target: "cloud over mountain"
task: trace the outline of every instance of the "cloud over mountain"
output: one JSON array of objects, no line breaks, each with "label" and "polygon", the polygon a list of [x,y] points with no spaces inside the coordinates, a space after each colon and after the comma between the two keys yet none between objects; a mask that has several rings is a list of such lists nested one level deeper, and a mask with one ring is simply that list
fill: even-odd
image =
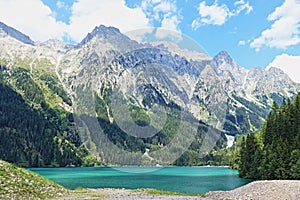
[{"label": "cloud over mountain", "polygon": [[300,71],[300,56],[293,56],[286,54],[282,54],[277,56],[276,57],[267,67],[267,69],[274,67],[281,69],[287,74],[289,75],[292,80],[298,83],[300,83],[300,75],[299,77]]}]

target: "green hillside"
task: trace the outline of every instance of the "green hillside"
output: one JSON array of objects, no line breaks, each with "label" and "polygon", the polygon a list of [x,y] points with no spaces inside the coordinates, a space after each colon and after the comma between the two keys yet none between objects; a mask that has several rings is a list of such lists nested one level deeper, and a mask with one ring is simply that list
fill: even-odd
[{"label": "green hillside", "polygon": [[53,182],[46,179],[41,176],[34,173],[28,170],[16,167],[16,166],[1,160],[0,161],[0,199],[47,199],[51,198],[62,197],[68,195],[69,191]]},{"label": "green hillside", "polygon": [[67,111],[60,106],[61,104],[68,105],[72,103],[63,90],[56,77],[50,73],[44,74],[38,78],[38,74],[34,75],[24,68],[7,69],[2,68],[0,76],[0,138],[0,159],[8,161],[24,167],[57,166],[78,165],[93,165],[97,163],[82,144],[77,130],[74,124],[72,114]]}]

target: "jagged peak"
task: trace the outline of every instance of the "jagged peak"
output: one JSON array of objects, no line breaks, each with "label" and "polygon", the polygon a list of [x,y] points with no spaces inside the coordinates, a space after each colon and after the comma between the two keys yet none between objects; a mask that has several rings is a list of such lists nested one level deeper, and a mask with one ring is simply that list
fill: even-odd
[{"label": "jagged peak", "polygon": [[120,30],[117,28],[110,26],[100,25],[101,26],[96,26],[92,32],[92,34],[105,34],[109,35],[108,34],[112,35],[121,34]]},{"label": "jagged peak", "polygon": [[216,63],[217,67],[223,64],[224,63],[231,65],[235,62],[234,61],[231,57],[228,52],[223,50],[224,51],[219,52],[213,59]]},{"label": "jagged peak", "polygon": [[0,22],[0,34],[2,31],[2,34],[7,35],[23,43],[27,44],[34,45],[34,41],[31,40],[30,37],[15,29],[7,25],[2,22]]},{"label": "jagged peak", "polygon": [[275,75],[276,76],[285,77],[285,79],[289,79],[291,80],[289,76],[281,69],[276,67],[271,67],[267,69],[266,70],[266,71]]},{"label": "jagged peak", "polygon": [[219,52],[216,56],[221,56],[230,57],[229,53],[227,51],[223,50]]},{"label": "jagged peak", "polygon": [[283,74],[284,74],[284,71],[282,69],[275,67],[270,67],[266,69],[266,71],[273,72],[277,72]]},{"label": "jagged peak", "polygon": [[91,33],[88,33],[86,37],[77,45],[80,46],[81,46],[87,43],[95,37],[99,37],[104,39],[108,39],[122,34],[119,29],[111,26],[107,26],[101,25],[100,26],[96,26]]}]

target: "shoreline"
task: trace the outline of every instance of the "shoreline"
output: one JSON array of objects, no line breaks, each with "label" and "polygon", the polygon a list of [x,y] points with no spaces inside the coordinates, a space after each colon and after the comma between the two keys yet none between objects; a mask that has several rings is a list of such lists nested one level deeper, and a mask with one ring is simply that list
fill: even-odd
[{"label": "shoreline", "polygon": [[197,195],[176,193],[166,191],[162,191],[150,189],[136,189],[138,190],[122,189],[107,188],[97,189],[89,189],[89,188],[78,190],[72,190],[69,197],[57,198],[60,200],[71,200],[89,199],[89,197],[94,197],[90,199],[108,199],[106,200],[115,199],[129,200],[150,199],[164,199],[168,200],[175,199],[182,199],[191,200],[195,199],[206,200],[222,200],[229,199],[235,200],[237,199],[266,200],[270,199],[275,200],[281,200],[283,199],[296,200],[300,199],[300,180],[265,180],[263,181],[254,181],[249,183],[245,185],[232,190],[226,191],[212,191],[205,194],[201,194]]}]

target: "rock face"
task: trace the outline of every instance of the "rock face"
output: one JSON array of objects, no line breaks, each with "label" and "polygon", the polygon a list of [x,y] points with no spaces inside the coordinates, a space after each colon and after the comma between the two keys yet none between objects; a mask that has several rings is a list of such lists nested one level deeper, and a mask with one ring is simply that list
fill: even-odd
[{"label": "rock face", "polygon": [[[141,44],[131,40],[122,34],[115,28],[99,26],[80,43],[80,48],[70,50],[65,55],[60,66],[62,70],[62,77],[70,88],[79,80],[80,84],[89,78],[97,91],[104,87],[119,87],[126,98],[132,99],[134,104],[146,108],[145,99],[161,104],[173,102],[182,108],[192,113],[196,118],[232,134],[249,132],[260,127],[262,119],[266,117],[273,100],[281,102],[284,97],[293,97],[299,90],[299,84],[292,82],[290,78],[279,69],[273,68],[267,71],[260,68],[245,69],[236,63],[227,52],[222,51],[213,58],[203,54],[185,51],[181,50],[175,44],[165,43]],[[76,81],[71,79],[76,76]]]},{"label": "rock face", "polygon": [[8,36],[14,38],[19,41],[25,43],[25,44],[34,45],[34,42],[29,38],[30,37],[13,28],[8,26],[5,24],[1,22],[0,23],[0,37],[3,37]]}]

